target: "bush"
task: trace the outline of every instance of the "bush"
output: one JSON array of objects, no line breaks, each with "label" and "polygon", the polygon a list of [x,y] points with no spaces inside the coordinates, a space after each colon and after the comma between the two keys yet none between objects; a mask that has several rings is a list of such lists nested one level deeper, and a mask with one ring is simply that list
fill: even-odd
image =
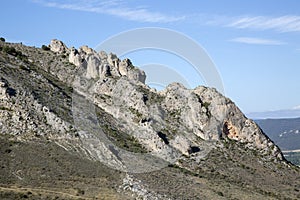
[{"label": "bush", "polygon": [[46,51],[49,51],[50,49],[48,46],[44,45],[42,45],[42,49]]},{"label": "bush", "polygon": [[27,60],[27,56],[22,54],[22,52],[21,51],[17,51],[14,47],[7,46],[3,46],[1,50],[4,52],[13,56],[15,56],[19,59],[26,62]]},{"label": "bush", "polygon": [[30,69],[27,67],[23,65],[21,65],[20,64],[19,69],[29,72],[30,72]]},{"label": "bush", "polygon": [[2,50],[6,53],[8,53],[8,54],[16,56],[17,51],[16,50],[14,47],[4,46]]},{"label": "bush", "polygon": [[210,106],[210,103],[208,102],[204,102],[203,105],[208,111],[208,107]]},{"label": "bush", "polygon": [[0,41],[5,42],[5,38],[1,37],[0,36]]},{"label": "bush", "polygon": [[216,193],[220,196],[224,196],[225,195],[221,192],[219,191]]}]

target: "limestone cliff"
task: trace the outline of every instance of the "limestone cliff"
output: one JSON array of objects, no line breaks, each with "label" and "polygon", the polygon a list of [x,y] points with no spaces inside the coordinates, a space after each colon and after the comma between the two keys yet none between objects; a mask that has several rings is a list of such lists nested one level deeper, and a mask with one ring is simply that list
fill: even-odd
[{"label": "limestone cliff", "polygon": [[[90,83],[90,88],[80,88],[80,83],[74,81],[73,85],[75,90],[88,97],[98,106],[116,118],[122,121],[128,131],[150,151],[159,151],[171,148],[177,150],[186,156],[192,146],[198,146],[198,139],[213,141],[228,139],[239,141],[249,148],[258,149],[261,153],[282,159],[282,155],[277,146],[273,144],[253,121],[246,118],[231,100],[223,96],[214,89],[201,86],[191,90],[184,88],[184,86],[178,83],[172,84],[162,91],[158,92],[144,84],[146,77],[144,72],[133,66],[129,59],[120,60],[117,56],[111,53],[97,52],[90,48],[83,46],[77,50],[72,48],[69,57],[69,61],[78,67],[84,69],[84,74],[77,74],[82,79],[87,79]],[[147,133],[148,137],[144,139],[140,132],[141,127]],[[62,42],[59,49],[63,49],[66,47]],[[160,138],[161,134],[165,135],[165,139]],[[78,63],[78,56],[82,60]]]}]

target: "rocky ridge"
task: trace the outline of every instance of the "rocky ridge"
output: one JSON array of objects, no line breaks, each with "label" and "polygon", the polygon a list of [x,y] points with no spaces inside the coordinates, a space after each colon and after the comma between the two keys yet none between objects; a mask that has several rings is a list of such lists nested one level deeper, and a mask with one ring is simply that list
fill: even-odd
[{"label": "rocky ridge", "polygon": [[[197,145],[197,139],[215,141],[226,138],[238,141],[244,143],[250,148],[256,148],[266,154],[270,152],[272,156],[282,159],[282,156],[278,148],[260,129],[252,120],[246,118],[230,99],[223,96],[214,89],[200,86],[192,90],[187,89],[179,83],[172,84],[162,91],[158,92],[154,89],[148,87],[145,83],[146,76],[144,72],[133,66],[129,59],[120,60],[117,56],[111,53],[108,54],[102,51],[98,53],[94,50],[86,46],[80,47],[78,51],[75,48],[67,49],[63,43],[56,40],[52,40],[50,46],[57,53],[61,53],[61,48],[66,52],[70,52],[68,61],[80,68],[86,69],[84,74],[77,74],[82,79],[93,80],[89,88],[80,88],[80,83],[74,81],[73,85],[76,90],[88,97],[98,106],[113,116],[123,121],[129,131],[143,144],[147,146],[150,151],[172,147],[184,155],[188,155],[191,147]],[[137,130],[142,128],[149,137],[143,139],[144,134],[140,136]],[[165,140],[160,141],[159,135],[166,135]]]},{"label": "rocky ridge", "polygon": [[[135,198],[154,199],[168,199],[170,196],[149,190],[151,183],[143,185],[145,181],[142,176],[127,175],[133,172],[148,172],[169,166],[187,170],[187,173],[200,173],[209,166],[210,158],[219,151],[224,156],[234,160],[234,154],[240,152],[252,152],[261,163],[268,162],[289,168],[290,166],[284,159],[280,150],[260,129],[252,120],[246,118],[230,99],[225,97],[212,88],[201,86],[191,90],[178,83],[173,83],[160,92],[144,84],[146,77],[145,73],[133,65],[129,59],[120,60],[117,56],[111,53],[98,52],[86,46],[82,46],[78,49],[67,47],[62,41],[52,40],[49,46],[50,51],[39,49],[18,44],[1,43],[0,104],[1,123],[0,128],[1,134],[12,135],[20,142],[35,141],[39,138],[46,138],[65,150],[94,161],[99,161],[112,168],[126,172],[120,191],[130,191]],[[15,48],[16,52],[22,52],[22,57],[5,50],[5,46]],[[222,168],[218,168],[216,176],[224,173],[229,176]],[[230,152],[228,148],[235,148],[236,152]],[[159,163],[151,167],[152,163]]]}]

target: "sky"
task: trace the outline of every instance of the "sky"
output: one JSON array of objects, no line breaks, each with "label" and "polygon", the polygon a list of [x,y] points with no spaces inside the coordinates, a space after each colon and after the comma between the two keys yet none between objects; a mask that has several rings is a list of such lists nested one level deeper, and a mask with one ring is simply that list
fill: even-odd
[{"label": "sky", "polygon": [[[94,48],[111,37],[130,30],[151,27],[167,29],[186,36],[201,46],[213,62],[223,82],[225,96],[230,98],[246,113],[300,108],[300,84],[298,83],[300,72],[300,0],[266,0],[262,1],[256,0],[247,1],[235,0],[186,1],[172,0],[167,1],[126,0],[9,0],[1,2],[0,23],[0,37],[4,37],[9,42],[21,42],[27,45],[39,47],[44,44],[49,44],[50,40],[56,38],[63,41],[69,47],[73,46],[78,48],[84,44]],[[203,77],[196,76],[188,62],[177,55],[155,49],[146,49],[139,51],[135,51],[124,55],[131,59],[134,65],[141,66],[146,66],[150,63],[155,63],[157,67],[166,66],[173,69],[184,77],[192,88],[206,83]],[[158,74],[168,76],[168,74],[159,73]]]}]

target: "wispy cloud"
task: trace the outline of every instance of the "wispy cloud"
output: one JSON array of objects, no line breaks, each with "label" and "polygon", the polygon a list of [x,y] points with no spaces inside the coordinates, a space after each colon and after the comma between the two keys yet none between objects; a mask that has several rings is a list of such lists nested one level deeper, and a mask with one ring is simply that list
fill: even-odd
[{"label": "wispy cloud", "polygon": [[110,15],[122,18],[128,20],[142,22],[152,22],[165,23],[178,21],[183,20],[186,16],[173,16],[151,11],[148,9],[140,6],[138,7],[129,7],[124,1],[120,0],[109,0],[105,1],[97,0],[79,0],[69,1],[65,0],[59,1],[51,0],[53,1],[43,0],[33,0],[33,2],[38,3],[44,6],[57,8],[82,11],[98,13]]},{"label": "wispy cloud", "polygon": [[282,45],[286,44],[286,43],[276,40],[265,39],[261,38],[247,37],[239,37],[237,38],[232,39],[229,41],[235,42],[249,44],[266,45]]},{"label": "wispy cloud", "polygon": [[280,32],[300,32],[300,16],[294,15],[283,15],[285,16],[274,17],[262,16],[242,17],[233,18],[226,26],[241,29],[248,29],[265,30],[269,30],[271,29]]},{"label": "wispy cloud", "polygon": [[199,23],[203,25],[208,25],[228,27],[239,29],[268,30],[273,30],[279,32],[300,32],[300,15],[265,16],[233,16],[211,15],[195,13],[188,13],[179,16],[156,12],[145,6],[130,6],[129,3],[124,0],[59,0],[30,0],[33,2],[38,3],[44,6],[57,8],[90,12],[105,14],[121,18],[127,20],[142,22],[161,23],[166,23],[180,21]]}]

